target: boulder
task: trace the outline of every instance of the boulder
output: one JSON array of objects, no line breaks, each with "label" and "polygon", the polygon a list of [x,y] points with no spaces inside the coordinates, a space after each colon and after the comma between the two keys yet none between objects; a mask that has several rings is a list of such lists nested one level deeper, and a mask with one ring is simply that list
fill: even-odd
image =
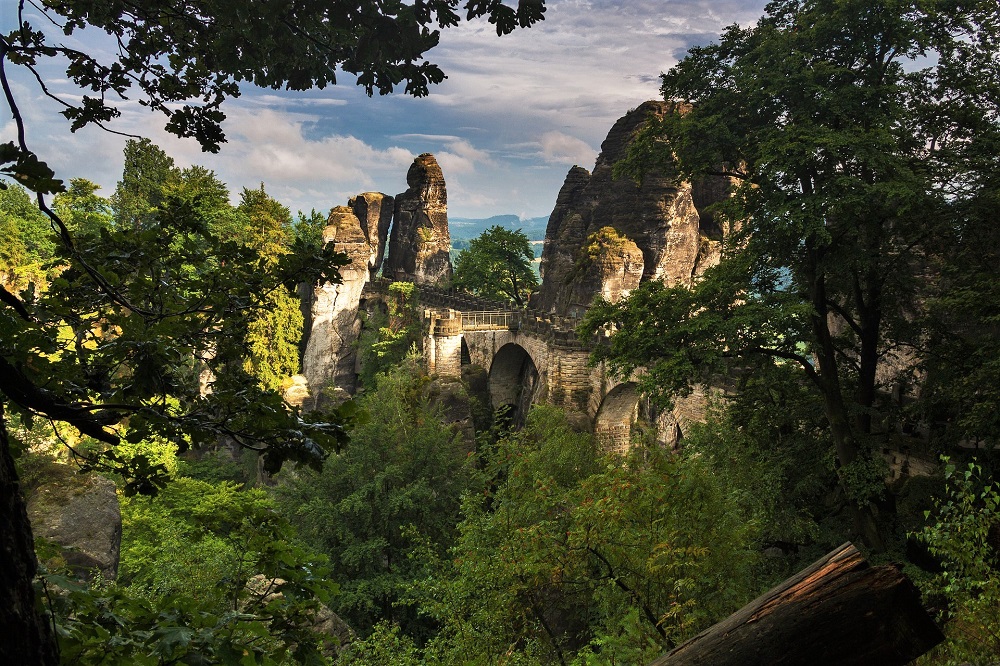
[{"label": "boulder", "polygon": [[[330,660],[335,660],[347,645],[353,641],[356,635],[349,625],[326,605],[319,602],[314,613],[298,617],[300,627],[308,628],[320,636],[322,641],[321,653]],[[285,579],[268,577],[258,573],[247,581],[246,588],[251,596],[243,605],[242,610],[250,612],[263,607],[270,601],[284,597],[281,589],[286,583]]]},{"label": "boulder", "polygon": [[389,242],[389,252],[383,272],[386,276],[422,284],[436,285],[450,280],[452,272],[450,257],[450,237],[447,215],[447,195],[445,181],[440,167],[432,154],[424,153],[416,157],[407,174],[408,190],[395,198],[394,217]]},{"label": "boulder", "polygon": [[118,569],[122,528],[122,521],[115,483],[94,473],[80,474],[75,466],[64,464],[53,464],[46,470],[46,479],[32,491],[27,504],[28,514],[35,537],[50,541],[62,548],[61,557],[74,572],[86,578],[91,577],[96,569],[106,580],[114,580]]},{"label": "boulder", "polygon": [[288,381],[283,393],[283,399],[292,406],[301,407],[306,404],[310,397],[308,380],[304,375],[298,374],[291,377]]}]

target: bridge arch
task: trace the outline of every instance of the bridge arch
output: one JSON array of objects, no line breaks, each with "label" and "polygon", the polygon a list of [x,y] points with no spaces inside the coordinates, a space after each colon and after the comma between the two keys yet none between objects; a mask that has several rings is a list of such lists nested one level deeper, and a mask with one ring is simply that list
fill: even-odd
[{"label": "bridge arch", "polygon": [[509,408],[507,418],[515,425],[522,425],[538,388],[539,380],[539,369],[530,353],[521,345],[511,342],[501,346],[493,357],[488,374],[490,399],[494,410]]},{"label": "bridge arch", "polygon": [[463,335],[461,339],[460,354],[460,362],[461,366],[467,366],[472,364],[471,355],[469,347],[464,335]]},{"label": "bridge arch", "polygon": [[604,397],[598,409],[594,423],[594,432],[602,448],[607,451],[624,455],[631,447],[632,426],[640,416],[642,397],[635,382],[626,382],[617,385]]}]

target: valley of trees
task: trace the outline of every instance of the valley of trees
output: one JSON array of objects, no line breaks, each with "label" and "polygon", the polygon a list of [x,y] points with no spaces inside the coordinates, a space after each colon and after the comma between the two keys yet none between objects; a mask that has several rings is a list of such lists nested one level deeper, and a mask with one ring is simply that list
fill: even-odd
[{"label": "valley of trees", "polygon": [[[1000,208],[1000,29],[994,1],[954,0],[907,3],[777,0],[755,27],[729,29],[715,45],[698,48],[663,77],[663,93],[677,111],[644,129],[619,171],[626,178],[665,168],[685,178],[724,174],[734,190],[715,215],[728,226],[722,262],[689,287],[646,282],[619,303],[596,302],[580,326],[584,336],[604,327],[615,332],[593,357],[625,375],[645,367],[641,388],[662,405],[700,383],[726,387],[674,452],[657,445],[652,424],[638,423],[628,456],[609,455],[572,414],[536,404],[519,430],[491,411],[479,378],[448,382],[423,373],[412,285],[393,284],[385,317],[369,321],[360,343],[362,389],[354,400],[322,413],[288,406],[282,395],[299,366],[303,321],[296,285],[337,280],[344,258],[321,244],[322,213],[293,214],[261,186],[236,196],[207,168],[180,168],[149,140],[128,141],[120,183],[107,197],[85,177],[62,184],[28,147],[11,88],[2,80],[22,136],[0,150],[6,189],[0,190],[0,579],[0,658],[17,664],[413,664],[647,664],[843,542],[853,539],[873,562],[899,562],[943,625],[947,640],[917,664],[989,664],[1000,660],[1000,491],[996,484],[1000,370],[996,211]],[[218,149],[222,103],[240,81],[300,88],[331,83],[338,62],[370,90],[424,92],[442,73],[420,57],[457,18],[452,0],[397,6],[335,1],[328,10],[359,31],[335,31],[322,13],[288,16],[285,3],[266,2],[222,32],[211,30],[222,3],[137,3],[101,14],[82,1],[59,4],[69,31],[88,24],[122,34],[149,31],[110,66],[54,45],[28,27],[3,37],[2,64],[29,66],[57,50],[74,61],[76,77],[101,95],[65,112],[73,124],[109,121],[116,113],[104,95],[136,85],[176,132]],[[32,537],[24,501],[67,465],[114,480],[122,507],[122,541],[118,577],[82,576],[69,551]],[[522,304],[533,282],[526,236],[494,226],[473,242],[456,264],[457,286]],[[470,15],[488,15],[502,33],[541,19],[542,3],[471,2]],[[889,483],[883,450],[906,450],[941,462],[938,474]],[[230,47],[249,35],[284,44],[274,25],[306,35],[276,61],[237,57]],[[177,109],[196,90],[207,104]]]}]

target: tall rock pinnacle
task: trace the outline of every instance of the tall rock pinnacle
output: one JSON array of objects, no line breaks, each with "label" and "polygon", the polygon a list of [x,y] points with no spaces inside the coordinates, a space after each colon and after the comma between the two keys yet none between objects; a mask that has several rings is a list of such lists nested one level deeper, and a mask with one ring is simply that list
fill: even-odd
[{"label": "tall rock pinnacle", "polygon": [[351,199],[351,206],[337,206],[331,210],[323,235],[323,242],[334,242],[336,250],[347,254],[351,263],[340,269],[341,284],[326,283],[312,286],[307,293],[309,310],[303,368],[313,400],[312,407],[323,407],[330,399],[323,389],[341,389],[347,393],[353,393],[356,387],[355,363],[356,359],[355,343],[362,329],[358,314],[362,290],[377,266],[383,248],[388,215],[384,208],[391,207],[392,198],[378,193],[366,193]]},{"label": "tall rock pinnacle", "polygon": [[450,236],[447,217],[447,194],[444,178],[440,167],[432,154],[424,153],[416,157],[407,174],[408,190],[395,198],[394,219],[389,238],[389,254],[382,273],[388,277],[411,280],[418,284],[436,284],[449,280],[452,273],[450,258]]}]

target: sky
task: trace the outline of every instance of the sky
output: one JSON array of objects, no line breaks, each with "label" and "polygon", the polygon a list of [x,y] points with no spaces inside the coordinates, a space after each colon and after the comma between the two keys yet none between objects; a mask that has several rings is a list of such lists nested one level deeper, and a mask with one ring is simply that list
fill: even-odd
[{"label": "sky", "polygon": [[[545,21],[500,38],[486,21],[467,22],[444,31],[440,45],[426,55],[449,76],[424,99],[398,94],[370,98],[347,77],[327,89],[295,92],[243,88],[241,97],[225,103],[227,143],[217,155],[202,153],[196,142],[176,138],[162,131],[163,118],[131,102],[121,103],[122,116],[111,125],[116,130],[148,137],[169,153],[180,167],[199,164],[213,170],[237,197],[242,188],[265,185],[266,191],[294,211],[327,210],[366,190],[394,195],[406,189],[405,174],[415,155],[428,151],[437,157],[446,179],[450,216],[480,218],[509,213],[526,218],[549,215],[567,171],[575,164],[592,170],[600,145],[617,119],[646,100],[659,98],[659,74],[674,65],[690,47],[717,41],[723,28],[734,23],[752,25],[763,11],[764,0],[548,0]],[[101,184],[103,194],[109,197],[121,175],[124,138],[90,127],[71,135],[68,122],[22,70],[11,72],[15,94],[27,123],[27,144],[63,178],[84,177]],[[70,99],[81,95],[58,68],[45,68],[43,75],[51,90]],[[16,0],[0,0],[0,22],[5,33],[14,23]],[[0,141],[14,139],[14,124],[4,103]]]}]

